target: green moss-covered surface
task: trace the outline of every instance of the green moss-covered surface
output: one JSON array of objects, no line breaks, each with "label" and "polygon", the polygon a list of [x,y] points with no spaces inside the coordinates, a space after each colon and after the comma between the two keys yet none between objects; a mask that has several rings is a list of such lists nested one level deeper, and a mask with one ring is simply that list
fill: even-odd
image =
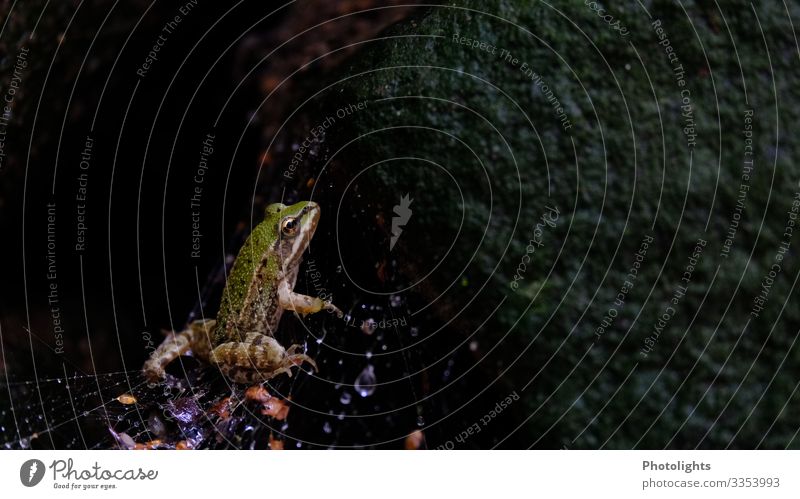
[{"label": "green moss-covered surface", "polygon": [[[429,300],[446,290],[437,310],[452,334],[477,339],[476,362],[484,372],[486,384],[523,395],[512,422],[484,444],[512,447],[627,448],[743,447],[796,448],[798,351],[794,343],[800,324],[793,287],[798,274],[797,237],[784,236],[800,178],[793,125],[800,119],[798,57],[789,16],[798,17],[797,6],[727,2],[720,12],[714,2],[623,2],[608,7],[605,20],[585,2],[458,1],[417,16],[371,44],[321,99],[330,110],[366,100],[368,110],[352,113],[331,147],[333,163],[353,175],[368,168],[354,183],[371,205],[388,213],[402,194],[411,193],[415,211],[394,254],[410,282],[429,271],[433,261],[443,263],[415,290]],[[781,265],[758,316],[751,312],[774,263]],[[530,264],[518,271],[532,239]]]}]

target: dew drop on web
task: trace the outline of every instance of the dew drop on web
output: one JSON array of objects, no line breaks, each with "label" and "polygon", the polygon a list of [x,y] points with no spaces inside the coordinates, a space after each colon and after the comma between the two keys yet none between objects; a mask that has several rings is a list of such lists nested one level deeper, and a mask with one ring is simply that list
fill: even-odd
[{"label": "dew drop on web", "polygon": [[373,394],[375,390],[376,376],[375,378],[374,367],[368,364],[355,380],[355,390],[363,397],[367,397]]}]

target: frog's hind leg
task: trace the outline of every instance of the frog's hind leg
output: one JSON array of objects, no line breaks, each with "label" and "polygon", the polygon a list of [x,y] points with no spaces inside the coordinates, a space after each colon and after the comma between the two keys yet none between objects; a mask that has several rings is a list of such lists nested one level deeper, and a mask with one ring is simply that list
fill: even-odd
[{"label": "frog's hind leg", "polygon": [[316,365],[312,359],[306,355],[294,353],[299,345],[294,345],[287,351],[272,337],[257,333],[248,333],[243,342],[227,342],[216,347],[210,354],[210,362],[218,366],[223,375],[235,382],[247,384],[262,382],[284,373],[291,377],[291,368],[300,364],[304,361],[309,362],[316,370]]},{"label": "frog's hind leg", "polygon": [[211,336],[216,320],[206,320],[192,322],[189,327],[178,333],[173,332],[152,352],[150,357],[145,363],[143,369],[144,375],[149,381],[154,382],[165,377],[165,369],[168,364],[191,349],[193,355],[207,362],[211,348]]}]

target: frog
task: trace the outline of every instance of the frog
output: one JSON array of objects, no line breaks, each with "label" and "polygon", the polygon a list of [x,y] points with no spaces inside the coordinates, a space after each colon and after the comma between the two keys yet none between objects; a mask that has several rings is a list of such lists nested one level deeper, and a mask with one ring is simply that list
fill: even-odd
[{"label": "frog", "polygon": [[269,204],[264,211],[264,218],[252,231],[240,249],[227,278],[216,318],[192,321],[183,331],[172,333],[153,351],[143,367],[145,378],[152,384],[164,379],[166,365],[190,351],[198,359],[219,369],[224,376],[235,383],[252,384],[266,381],[284,373],[291,377],[291,368],[307,362],[318,372],[316,361],[298,350],[302,347],[296,343],[285,349],[275,337],[283,313],[288,310],[304,316],[325,310],[343,318],[342,311],[330,301],[297,293],[294,289],[304,254],[310,243],[320,219],[320,206],[312,201],[304,201],[288,206],[281,203]]}]

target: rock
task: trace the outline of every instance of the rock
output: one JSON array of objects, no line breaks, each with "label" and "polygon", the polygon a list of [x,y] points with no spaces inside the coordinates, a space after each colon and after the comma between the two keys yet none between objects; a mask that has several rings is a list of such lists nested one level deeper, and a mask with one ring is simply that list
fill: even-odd
[{"label": "rock", "polygon": [[[792,392],[791,376],[780,370],[765,403],[748,416],[798,328],[797,311],[784,311],[769,347],[761,352],[799,266],[787,257],[760,317],[750,316],[761,280],[774,262],[798,185],[797,140],[779,130],[790,130],[800,111],[796,95],[787,90],[798,82],[797,57],[786,14],[765,5],[756,9],[768,48],[748,2],[726,4],[724,12],[691,1],[680,6],[651,1],[647,11],[634,2],[598,13],[593,2],[561,6],[506,0],[498,2],[461,1],[434,8],[393,28],[383,40],[372,42],[330,88],[315,97],[321,117],[342,115],[326,133],[325,167],[313,193],[340,203],[339,225],[356,224],[362,234],[344,259],[346,265],[376,270],[373,281],[392,291],[420,282],[411,291],[432,302],[442,324],[499,349],[480,363],[488,386],[500,375],[500,383],[524,395],[509,429],[507,446],[594,447],[724,446],[742,425],[732,446],[755,447]],[[392,250],[389,243],[402,196],[409,196],[412,212]],[[728,252],[725,246],[743,183],[747,183],[746,204]],[[752,118],[754,172],[744,180],[747,141],[744,132]],[[765,441],[778,446],[795,429],[777,424]],[[760,375],[748,372],[757,357]],[[733,36],[739,58],[731,56]]]}]

